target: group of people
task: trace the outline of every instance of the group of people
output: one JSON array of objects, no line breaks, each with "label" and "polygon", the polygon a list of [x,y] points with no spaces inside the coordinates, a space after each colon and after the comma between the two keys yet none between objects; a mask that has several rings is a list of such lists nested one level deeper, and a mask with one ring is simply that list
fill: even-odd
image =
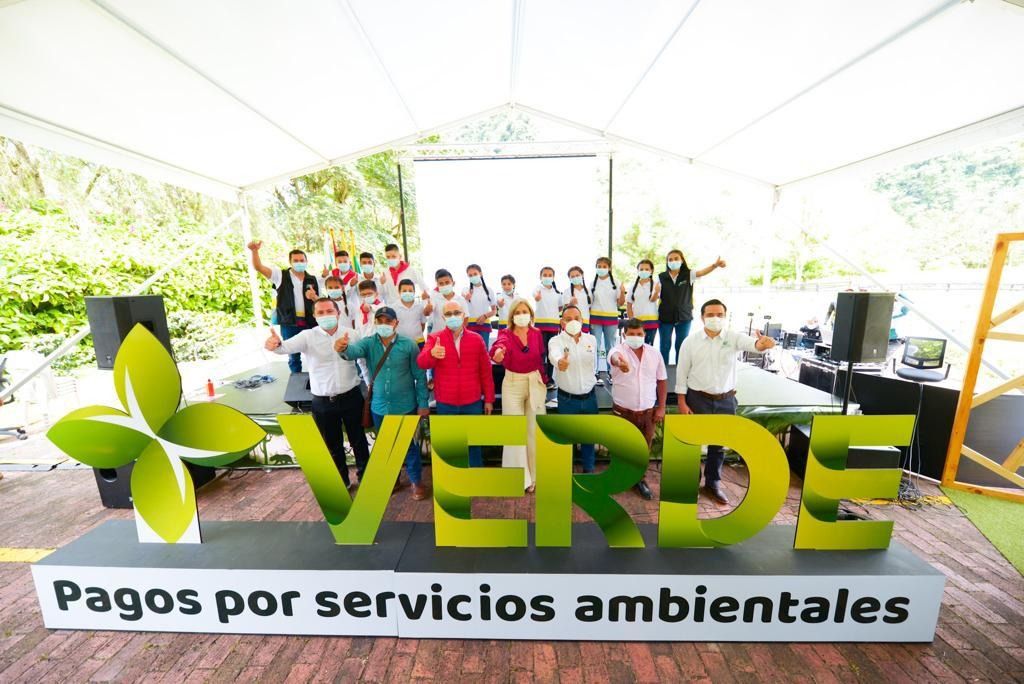
[{"label": "group of people", "polygon": [[[519,295],[513,275],[502,276],[500,292],[489,289],[478,264],[467,266],[468,289],[457,294],[452,274],[444,268],[435,273],[435,288],[430,288],[393,243],[385,248],[388,270],[378,273],[373,255],[362,252],[356,274],[346,251],[336,252],[336,268],[318,276],[308,273],[306,255],[299,249],[289,253],[290,268],[272,269],[261,262],[259,241],[249,244],[254,268],[273,283],[277,293],[275,317],[281,333],[271,332],[265,348],[288,356],[292,372],[301,371],[304,354],[313,396],[312,415],[347,486],[352,486],[345,459],[343,428],[354,453],[357,477],[361,478],[369,457],[360,380],[366,381],[371,422],[378,428],[385,415],[429,414],[429,390],[433,390],[437,415],[490,415],[496,398],[492,365],[502,365],[501,410],[504,415],[526,415],[529,424],[527,445],[503,447],[502,466],[523,468],[525,491],[533,492],[535,473],[534,416],[545,413],[549,388],[555,388],[559,414],[597,414],[598,358],[606,358],[614,412],[638,427],[650,446],[658,423],[664,419],[668,392],[667,361],[674,342],[677,360],[676,391],[679,413],[736,413],[735,387],[737,352],[766,350],[774,344],[770,338],[749,336],[725,329],[726,305],[714,298],[700,308],[701,331],[690,336],[694,280],[726,265],[720,258],[702,270],[690,270],[680,250],[668,251],[665,270],[655,279],[653,262],[641,260],[633,284],[615,283],[609,258],[599,258],[589,287],[580,266],[568,270],[569,288],[559,292],[551,267],[541,268],[539,285],[527,296]],[[711,446],[705,471],[705,493],[722,505],[729,501],[720,484],[723,449]],[[426,498],[419,449],[411,443],[405,465],[414,500]],[[581,444],[580,456],[583,473],[595,471],[595,445]],[[470,467],[483,467],[482,451],[479,446],[469,448]],[[635,486],[643,498],[653,498],[645,479]],[[660,351],[653,347],[655,332],[661,335]],[[626,320],[622,323],[619,310],[626,307]]]}]

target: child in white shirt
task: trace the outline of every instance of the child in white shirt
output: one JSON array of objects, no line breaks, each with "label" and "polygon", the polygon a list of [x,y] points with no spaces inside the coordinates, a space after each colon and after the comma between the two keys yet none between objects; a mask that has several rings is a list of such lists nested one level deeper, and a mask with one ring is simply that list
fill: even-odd
[{"label": "child in white shirt", "polygon": [[470,284],[469,289],[464,292],[463,296],[468,304],[467,312],[467,329],[477,333],[484,339],[485,347],[489,348],[490,337],[492,329],[490,319],[496,314],[497,310],[495,294],[489,289],[484,280],[480,266],[476,264],[472,264],[467,267],[467,274]]},{"label": "child in white shirt", "polygon": [[644,324],[645,344],[653,344],[658,328],[658,303],[660,296],[660,284],[653,279],[654,263],[647,259],[642,259],[637,266],[637,277],[626,298],[628,318],[637,318]]}]

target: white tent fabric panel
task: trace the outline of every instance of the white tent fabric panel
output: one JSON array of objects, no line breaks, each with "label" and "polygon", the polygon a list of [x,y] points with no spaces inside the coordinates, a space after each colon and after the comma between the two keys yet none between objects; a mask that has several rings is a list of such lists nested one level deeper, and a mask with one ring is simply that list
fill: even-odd
[{"label": "white tent fabric panel", "polygon": [[682,19],[688,14],[695,1],[661,0],[644,3],[643,11],[637,11],[636,4],[624,4],[618,0],[570,0],[565,2],[537,2],[526,4],[523,10],[520,29],[521,41],[513,100],[601,130],[605,128],[647,67],[651,64]]},{"label": "white tent fabric panel", "polygon": [[58,0],[30,0],[0,9],[0,63],[6,65],[0,78],[0,102],[3,106],[94,137],[182,168],[235,185],[276,172],[280,167],[296,168],[314,163],[315,156],[235,101],[172,60],[98,8],[87,3]]},{"label": "white tent fabric panel", "polygon": [[419,0],[352,0],[351,6],[413,116],[419,130],[427,130],[504,103],[508,101],[513,7],[511,0],[437,0],[430,2]]},{"label": "white tent fabric panel", "polygon": [[[817,0],[751,3],[740,0],[727,0],[700,4],[614,123],[614,132],[694,158],[760,116],[938,5],[937,0],[862,0],[858,2],[824,2]],[[761,178],[775,182],[770,174]]]},{"label": "white tent fabric panel", "polygon": [[789,182],[871,156],[1020,107],[1024,102],[1024,28],[1020,21],[1022,9],[998,0],[978,0],[977,5],[966,3],[954,7],[922,27],[886,47],[701,158],[707,161],[779,183]]},{"label": "white tent fabric panel", "polygon": [[[184,59],[302,142],[323,161],[365,149],[406,134],[412,124],[394,91],[383,77],[379,64],[369,54],[362,36],[338,3],[327,0],[303,3],[303,12],[294,11],[296,5],[283,0],[255,3],[244,0],[177,0],[172,3],[159,0],[104,0],[104,4]],[[316,103],[311,107],[310,98],[315,93]]]},{"label": "white tent fabric panel", "polygon": [[[447,125],[511,103],[618,141],[630,141],[775,185],[783,185],[1024,107],[1024,82],[1018,68],[1024,36],[1024,9],[1003,0],[860,0],[654,0],[640,4],[626,0],[305,0],[299,3],[282,0],[27,0],[0,2],[0,133],[223,196],[416,138]],[[977,127],[975,136],[1007,130],[1007,126]]]}]

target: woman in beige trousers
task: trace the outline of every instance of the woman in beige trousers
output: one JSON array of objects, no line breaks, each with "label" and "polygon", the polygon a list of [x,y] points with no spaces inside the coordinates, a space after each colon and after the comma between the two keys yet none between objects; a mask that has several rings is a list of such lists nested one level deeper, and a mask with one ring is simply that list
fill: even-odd
[{"label": "woman in beige trousers", "polygon": [[509,309],[508,327],[500,332],[491,350],[492,359],[506,369],[501,391],[502,415],[527,415],[527,446],[503,446],[502,467],[520,467],[524,469],[524,488],[529,493],[535,490],[536,448],[534,435],[536,424],[535,415],[546,414],[547,378],[543,368],[546,351],[541,332],[534,325],[534,312],[528,300],[516,297]]}]

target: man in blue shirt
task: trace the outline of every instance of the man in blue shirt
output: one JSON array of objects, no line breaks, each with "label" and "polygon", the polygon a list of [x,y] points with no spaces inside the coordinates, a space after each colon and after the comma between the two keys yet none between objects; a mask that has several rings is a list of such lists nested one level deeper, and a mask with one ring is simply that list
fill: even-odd
[{"label": "man in blue shirt", "polygon": [[[374,317],[374,334],[350,343],[348,336],[344,335],[335,342],[335,350],[346,360],[365,359],[370,376],[371,410],[374,423],[378,431],[385,415],[429,415],[426,373],[417,365],[416,359],[419,349],[415,341],[396,333],[398,319],[395,310],[384,305],[376,311]],[[422,465],[418,446],[412,442],[407,453],[405,462],[406,472],[412,484],[412,499],[422,500],[427,497],[427,489],[421,482]],[[381,366],[381,360],[387,352],[387,357]],[[379,372],[373,376],[379,365]]]}]

